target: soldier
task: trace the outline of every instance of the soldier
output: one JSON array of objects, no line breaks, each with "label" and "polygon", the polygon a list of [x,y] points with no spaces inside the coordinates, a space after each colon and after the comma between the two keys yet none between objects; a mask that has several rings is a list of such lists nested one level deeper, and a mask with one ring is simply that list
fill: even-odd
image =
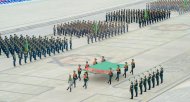
[{"label": "soldier", "polygon": [[143,88],[143,79],[142,77],[139,83],[140,92],[141,96],[143,92],[142,86]]},{"label": "soldier", "polygon": [[28,53],[26,52],[25,51],[24,56],[25,63],[27,63],[27,61]]},{"label": "soldier", "polygon": [[146,88],[147,83],[147,79],[145,74],[143,82],[144,88],[144,92],[146,92],[147,86]]},{"label": "soldier", "polygon": [[121,66],[117,65],[118,66],[116,70],[117,71],[117,75],[115,80],[119,81],[119,76],[121,73],[120,67]]},{"label": "soldier", "polygon": [[70,44],[70,50],[72,50],[72,38],[71,37],[69,42]]},{"label": "soldier", "polygon": [[151,90],[151,74],[149,73],[148,79],[148,83],[149,89],[147,90]]},{"label": "soldier", "polygon": [[123,76],[126,78],[126,73],[128,70],[128,63],[126,62],[125,61],[124,72]]},{"label": "soldier", "polygon": [[21,51],[19,54],[18,52],[19,64],[19,65],[23,65],[21,64],[22,60]]},{"label": "soldier", "polygon": [[108,74],[109,76],[108,84],[112,85],[111,84],[111,83],[113,75],[112,68],[110,68],[110,70]]},{"label": "soldier", "polygon": [[73,83],[75,88],[76,86],[76,81],[78,78],[76,72],[77,71],[73,71]]},{"label": "soldier", "polygon": [[83,86],[86,90],[87,89],[87,85],[88,77],[87,73],[84,73],[83,79],[84,77],[84,84]]},{"label": "soldier", "polygon": [[105,62],[106,61],[103,55],[101,61],[101,62]]},{"label": "soldier", "polygon": [[159,71],[157,68],[156,78],[157,84],[158,87],[159,83],[159,74],[160,76]]},{"label": "soldier", "polygon": [[97,64],[97,59],[95,57],[94,60],[93,65]]},{"label": "soldier", "polygon": [[30,50],[29,52],[30,62],[32,62],[32,51]]},{"label": "soldier", "polygon": [[67,89],[67,90],[71,89],[70,90],[71,93],[73,82],[73,80],[70,74],[69,77],[68,81],[69,85]]},{"label": "soldier", "polygon": [[134,88],[133,82],[131,82],[130,88],[129,92],[130,90],[131,95],[131,99],[133,99],[133,96],[134,92],[133,94]]},{"label": "soldier", "polygon": [[163,82],[163,68],[161,67],[160,73],[161,85]]},{"label": "soldier", "polygon": [[135,97],[138,97],[138,81],[136,80],[134,87],[136,95]]},{"label": "soldier", "polygon": [[56,34],[56,26],[54,24],[53,31],[54,37]]},{"label": "soldier", "polygon": [[152,80],[152,88],[156,87],[155,86],[155,73],[153,71]]},{"label": "soldier", "polygon": [[14,52],[13,57],[13,64],[15,68],[16,65],[16,57]]},{"label": "soldier", "polygon": [[68,50],[68,39],[66,39],[66,41],[65,46],[67,52]]},{"label": "soldier", "polygon": [[135,63],[133,58],[131,64],[131,69],[130,74],[131,72],[133,76],[133,70],[135,67]]},{"label": "soldier", "polygon": [[80,76],[82,71],[81,66],[82,65],[78,65],[78,75],[79,81],[81,81],[81,77]]},{"label": "soldier", "polygon": [[88,34],[87,36],[87,41],[88,45],[90,41],[90,36]]}]

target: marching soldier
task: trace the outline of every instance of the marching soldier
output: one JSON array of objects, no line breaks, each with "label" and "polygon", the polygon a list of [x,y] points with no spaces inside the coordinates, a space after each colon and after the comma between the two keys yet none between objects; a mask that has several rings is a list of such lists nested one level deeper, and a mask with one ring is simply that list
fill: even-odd
[{"label": "marching soldier", "polygon": [[23,65],[21,64],[22,60],[21,51],[18,55],[19,61],[19,65]]},{"label": "marching soldier", "polygon": [[72,50],[72,38],[71,37],[69,42],[70,44],[70,50]]},{"label": "marching soldier", "polygon": [[148,81],[149,91],[151,88],[151,74],[149,72]]},{"label": "marching soldier", "polygon": [[73,71],[73,81],[74,87],[76,87],[76,83],[77,77],[76,71]]},{"label": "marching soldier", "polygon": [[81,81],[81,77],[80,77],[82,70],[81,65],[78,65],[78,75],[79,81]]},{"label": "marching soldier", "polygon": [[73,80],[70,74],[69,77],[68,81],[69,85],[67,89],[67,90],[71,89],[70,90],[71,93],[73,82]]},{"label": "marching soldier", "polygon": [[110,67],[110,70],[108,74],[109,76],[108,84],[112,85],[111,84],[111,83],[113,75],[112,69]]},{"label": "marching soldier", "polygon": [[83,79],[84,77],[84,84],[83,86],[86,90],[87,89],[87,85],[88,77],[87,73],[84,73]]},{"label": "marching soldier", "polygon": [[135,68],[135,64],[134,59],[132,59],[131,66],[131,72],[129,73],[132,73],[133,76],[133,69]]},{"label": "marching soldier", "polygon": [[157,69],[156,77],[157,85],[158,87],[159,83],[159,79],[160,73],[159,75],[159,70]]},{"label": "marching soldier", "polygon": [[125,62],[124,71],[123,77],[124,76],[126,79],[126,73],[128,70],[128,66],[127,62]]},{"label": "marching soldier", "polygon": [[143,79],[142,77],[139,83],[140,93],[141,95],[143,92],[143,88],[142,90],[143,86]]},{"label": "marching soldier", "polygon": [[13,57],[13,64],[15,68],[16,65],[16,57],[14,52]]},{"label": "marching soldier", "polygon": [[156,87],[155,86],[155,73],[153,71],[152,80],[152,88]]},{"label": "marching soldier", "polygon": [[134,92],[133,94],[134,88],[133,82],[132,81],[130,87],[131,99],[133,99],[133,96]]},{"label": "marching soldier", "polygon": [[28,53],[26,52],[25,51],[24,56],[25,63],[27,63],[27,61]]},{"label": "marching soldier", "polygon": [[117,70],[117,75],[115,80],[119,81],[119,76],[121,73],[121,71],[119,65],[118,65],[117,69],[116,72]]},{"label": "marching soldier", "polygon": [[138,81],[136,80],[134,87],[136,95],[135,97],[138,97]]}]

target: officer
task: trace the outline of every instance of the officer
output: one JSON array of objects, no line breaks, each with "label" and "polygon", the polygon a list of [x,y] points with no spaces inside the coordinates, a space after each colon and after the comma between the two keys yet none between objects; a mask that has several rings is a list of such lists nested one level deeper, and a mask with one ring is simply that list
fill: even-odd
[{"label": "officer", "polygon": [[19,54],[18,52],[19,64],[19,65],[23,65],[21,64],[22,60],[21,51]]},{"label": "officer", "polygon": [[108,84],[112,85],[111,84],[111,83],[113,75],[112,68],[110,68],[110,70],[108,74],[109,76]]},{"label": "officer", "polygon": [[135,68],[135,64],[134,59],[132,59],[131,66],[131,72],[129,73],[132,73],[133,76],[133,69]]},{"label": "officer", "polygon": [[76,86],[76,81],[78,78],[76,72],[77,71],[73,71],[73,83],[75,88]]},{"label": "officer", "polygon": [[158,87],[159,83],[159,79],[160,73],[159,75],[159,70],[157,69],[156,77],[157,85]]},{"label": "officer", "polygon": [[72,38],[70,38],[69,42],[70,46],[70,50],[72,50]]},{"label": "officer", "polygon": [[152,88],[156,87],[155,86],[155,73],[153,71],[152,80]]},{"label": "officer", "polygon": [[146,87],[147,83],[147,79],[145,74],[143,82],[144,88],[144,92],[146,92],[147,86]]},{"label": "officer", "polygon": [[124,72],[123,76],[126,78],[126,73],[128,70],[128,63],[126,62],[125,61]]},{"label": "officer", "polygon": [[117,75],[115,80],[119,81],[119,76],[121,73],[120,67],[121,66],[117,65],[118,66],[116,72],[117,70]]},{"label": "officer", "polygon": [[149,73],[148,79],[148,83],[149,89],[147,90],[151,90],[151,74]]},{"label": "officer", "polygon": [[14,52],[13,57],[13,64],[15,68],[16,65],[16,57]]},{"label": "officer", "polygon": [[78,75],[79,81],[81,81],[81,77],[80,76],[82,71],[81,66],[82,65],[78,65]]},{"label": "officer", "polygon": [[136,95],[135,97],[138,97],[138,81],[136,80],[134,87]]},{"label": "officer", "polygon": [[130,87],[131,99],[133,99],[133,96],[134,92],[133,94],[134,88],[133,82],[132,81]]},{"label": "officer", "polygon": [[140,93],[141,95],[143,92],[143,88],[142,90],[143,84],[143,79],[142,77],[139,83]]},{"label": "officer", "polygon": [[161,85],[163,82],[163,68],[161,67],[160,73]]}]

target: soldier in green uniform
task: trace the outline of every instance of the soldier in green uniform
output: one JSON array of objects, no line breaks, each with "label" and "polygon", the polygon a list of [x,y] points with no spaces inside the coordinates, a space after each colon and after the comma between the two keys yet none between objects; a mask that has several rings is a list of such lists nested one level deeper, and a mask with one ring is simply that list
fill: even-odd
[{"label": "soldier in green uniform", "polygon": [[134,88],[133,82],[132,81],[130,87],[131,99],[133,99],[133,96],[134,92],[133,94]]},{"label": "soldier in green uniform", "polygon": [[156,87],[155,86],[155,73],[153,71],[152,80],[152,88]]},{"label": "soldier in green uniform", "polygon": [[151,90],[151,74],[149,73],[148,79],[148,83],[149,89],[147,90]]},{"label": "soldier in green uniform", "polygon": [[136,95],[135,97],[138,97],[138,81],[136,80],[134,87]]},{"label": "soldier in green uniform", "polygon": [[161,85],[163,82],[163,68],[161,67],[160,73]]},{"label": "soldier in green uniform", "polygon": [[159,75],[159,70],[157,69],[156,77],[157,87],[159,84],[159,79],[160,73]]},{"label": "soldier in green uniform", "polygon": [[147,86],[146,88],[147,83],[147,79],[145,74],[143,82],[144,88],[144,92],[146,92]]},{"label": "soldier in green uniform", "polygon": [[142,77],[139,83],[140,92],[141,96],[143,92],[142,88],[143,86],[143,79]]}]

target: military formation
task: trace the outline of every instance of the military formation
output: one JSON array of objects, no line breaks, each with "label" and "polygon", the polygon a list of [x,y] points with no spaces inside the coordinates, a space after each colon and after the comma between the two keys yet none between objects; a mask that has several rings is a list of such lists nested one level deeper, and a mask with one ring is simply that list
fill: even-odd
[{"label": "military formation", "polygon": [[79,38],[82,37],[87,37],[87,42],[88,44],[103,40],[121,34],[128,32],[128,24],[124,22],[114,22],[96,21],[88,21],[82,20],[84,21],[76,20],[78,21],[73,21],[66,23],[55,25],[54,25],[53,29],[53,33],[54,35],[75,36]]},{"label": "military formation", "polygon": [[175,11],[180,13],[178,14],[182,14],[190,11],[190,0],[156,0],[158,1],[153,1],[146,4],[146,8],[153,10],[159,10],[161,9]]},{"label": "military formation", "polygon": [[[162,68],[156,70],[154,73],[154,70],[151,74],[150,72],[149,74],[144,76],[144,78],[141,77],[138,82],[137,78],[134,82],[132,80],[131,83],[130,88],[129,90],[131,94],[131,99],[135,98],[134,97],[134,96],[137,97],[138,97],[139,92],[142,96],[143,92],[147,92],[147,90],[151,90],[151,88],[155,88],[155,86],[160,86],[158,85],[163,83],[163,74],[164,72],[163,67],[159,66]],[[140,88],[140,93],[139,91]]]},{"label": "military formation", "polygon": [[66,51],[67,51],[70,49],[72,49],[72,39],[71,37],[68,41],[65,36],[64,39],[62,39],[58,37],[56,38],[52,38],[54,37],[48,38],[47,36],[43,37],[40,36],[38,37],[33,36],[31,37],[27,35],[25,37],[21,35],[19,36],[18,37],[15,33],[13,37],[13,35],[10,35],[9,39],[6,35],[4,39],[0,36],[0,56],[2,51],[3,52],[4,52],[8,59],[10,56],[13,57],[13,65],[16,66],[17,57],[18,59],[19,65],[22,65],[22,61],[23,59],[26,64],[28,61],[28,59],[31,63],[33,60],[37,60],[37,56],[40,59],[42,59],[42,56],[46,57],[46,55],[52,56],[50,55],[54,54],[59,53]]}]

